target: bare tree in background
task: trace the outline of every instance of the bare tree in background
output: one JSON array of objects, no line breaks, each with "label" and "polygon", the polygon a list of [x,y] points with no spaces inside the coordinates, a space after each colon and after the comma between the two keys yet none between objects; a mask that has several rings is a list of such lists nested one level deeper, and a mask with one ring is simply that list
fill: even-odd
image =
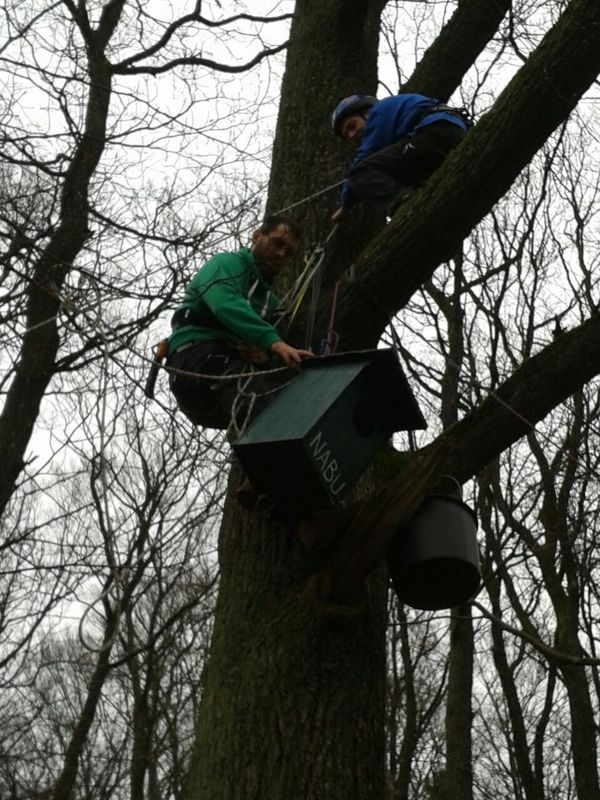
[{"label": "bare tree in background", "polygon": [[[477,510],[485,537],[484,586],[473,610],[477,620],[472,651],[475,666],[472,707],[472,749],[474,797],[593,797],[596,791],[596,736],[589,724],[597,707],[594,602],[587,599],[596,582],[581,553],[594,551],[595,526],[586,513],[596,505],[596,389],[593,383],[587,391],[578,392],[526,438],[482,470],[477,479]],[[466,250],[459,306],[467,323],[458,397],[463,414],[501,383],[505,375],[535,353],[541,343],[551,342],[591,312],[589,300],[598,292],[595,266],[597,254],[586,223],[593,221],[597,179],[581,180],[582,163],[572,152],[572,141],[584,142],[586,134],[561,130],[517,181],[509,198],[498,206],[473,235]],[[444,367],[459,365],[446,324],[448,313],[438,314],[455,297],[456,268],[439,270],[422,298],[415,297],[401,318],[405,355],[426,402],[440,403]],[[430,795],[439,798],[458,790],[460,778],[451,768],[448,750],[445,768],[439,760]],[[446,726],[446,749],[454,738],[466,743],[465,725]],[[445,678],[445,660],[438,666],[436,649],[430,679],[440,686]],[[440,740],[434,725],[426,730],[419,750],[426,750],[428,740]],[[418,797],[419,760],[412,762],[412,789]],[[589,141],[577,151],[594,159],[594,143]],[[410,710],[398,704],[400,722]],[[434,341],[438,358],[430,357]],[[414,625],[417,618],[411,615],[406,624]],[[578,185],[576,193],[561,190]],[[568,262],[568,282],[562,280]],[[423,331],[429,331],[427,350]],[[453,695],[449,687],[448,709]]]},{"label": "bare tree in background", "polygon": [[[151,432],[152,417],[128,408],[101,427],[91,414],[80,430],[81,463],[91,463],[91,469],[63,476],[64,519],[49,521],[45,528],[48,549],[56,528],[64,527],[64,553],[54,544],[57,574],[68,588],[60,608],[64,621],[54,634],[47,615],[18,675],[3,670],[6,698],[21,697],[13,723],[6,719],[3,749],[11,754],[0,777],[5,787],[14,784],[15,796],[82,797],[145,797],[180,796],[203,660],[210,632],[215,576],[214,531],[222,506],[224,462],[217,471],[219,455],[202,441],[186,441],[172,424]],[[208,482],[190,487],[187,475],[193,468],[205,473]],[[32,568],[48,583],[47,566],[31,557]],[[72,633],[66,633],[69,615],[80,619]],[[105,386],[106,404],[116,394]],[[83,501],[78,509],[73,508],[73,497]],[[61,500],[55,486],[53,496]],[[126,397],[127,386],[119,387]]]},{"label": "bare tree in background", "polygon": [[[0,667],[4,693],[2,793],[12,797],[126,796],[125,781],[134,797],[180,795],[205,638],[208,634],[211,590],[217,570],[213,544],[207,544],[222,503],[223,442],[173,417],[170,405],[145,410],[141,387],[151,340],[159,337],[184,284],[212,248],[243,238],[255,220],[264,173],[264,140],[245,126],[268,112],[269,91],[259,84],[242,95],[232,76],[257,73],[285,44],[285,11],[204,15],[199,4],[181,2],[154,9],[119,0],[100,4],[65,0],[41,7],[33,1],[4,8],[0,60],[4,89],[0,109],[0,212],[3,348],[0,487],[3,613],[0,619]],[[67,617],[80,617],[86,608],[81,633],[90,650],[74,641]],[[189,475],[196,471],[203,484],[190,486]]]},{"label": "bare tree in background", "polygon": [[[204,155],[200,143],[218,139],[229,110],[225,107],[218,118],[207,119],[206,103],[220,90],[215,75],[244,72],[280,50],[285,44],[259,45],[250,57],[232,64],[226,52],[240,21],[256,26],[283,18],[241,14],[220,22],[203,16],[198,5],[182,3],[180,13],[170,7],[153,18],[125,0],[112,0],[101,6],[64,0],[35,13],[35,4],[23,4],[7,11],[5,40],[0,44],[8,87],[2,110],[2,161],[8,186],[2,215],[4,248],[2,256],[6,311],[13,339],[4,387],[4,404],[0,421],[0,444],[5,455],[0,470],[0,511],[6,507],[24,468],[28,443],[46,393],[53,390],[53,377],[73,370],[83,357],[89,359],[104,335],[89,324],[97,302],[93,289],[100,291],[103,303],[125,298],[137,301],[103,332],[117,351],[166,309],[181,288],[181,265],[196,257],[200,244],[212,229],[234,220],[247,199],[241,194],[236,207],[225,206],[223,218],[208,212],[216,201],[206,189],[209,176],[225,166],[223,154],[213,143],[211,155]],[[140,195],[140,178],[155,159],[164,171],[175,154],[188,148],[185,181],[164,181]],[[207,215],[201,226],[186,213],[186,204],[205,192],[204,201],[195,207]],[[26,112],[28,105],[45,109],[46,125],[31,123]],[[203,56],[203,51],[223,53],[224,60]],[[243,189],[244,172],[236,169],[238,186]],[[161,93],[175,98],[161,107]],[[176,164],[174,178],[183,170]]]},{"label": "bare tree in background", "polygon": [[[8,797],[239,798],[540,798],[597,797],[596,733],[589,724],[598,706],[595,569],[596,469],[594,378],[600,367],[594,227],[596,120],[588,111],[599,60],[599,11],[591,0],[520,2],[464,0],[438,19],[438,4],[296,0],[274,146],[268,207],[274,211],[310,197],[295,209],[310,242],[324,239],[335,195],[314,193],[338,181],[351,154],[327,134],[330,109],[345,93],[376,90],[382,12],[401,87],[449,99],[462,81],[461,97],[481,118],[462,145],[387,226],[363,209],[328,249],[323,298],[354,260],[356,281],[342,283],[336,327],[344,350],[374,346],[395,318],[408,371],[431,425],[417,453],[373,473],[343,514],[335,512],[313,531],[317,547],[309,551],[290,528],[225,504],[219,542],[220,586],[209,661],[205,663],[216,555],[202,545],[220,520],[224,453],[219,436],[193,430],[166,409],[141,407],[141,356],[186,280],[207,254],[245,236],[271,151],[252,146],[262,133],[254,100],[228,82],[231,73],[280,50],[286,34],[272,34],[262,13],[214,28],[196,4],[162,19],[137,3],[57,3],[39,13],[22,5],[7,12],[10,32],[0,53],[15,79],[4,94],[2,154],[3,318],[10,330],[0,434],[4,517],[2,655],[3,791]],[[473,493],[484,535],[484,586],[473,607],[454,611],[450,639],[448,620],[390,604],[383,559],[390,540],[437,478],[448,471],[463,483],[476,475]],[[48,125],[36,132],[16,111],[29,75],[28,102],[51,96]],[[63,631],[68,610],[79,620],[87,648]],[[338,534],[326,559],[318,549],[318,530]],[[47,64],[38,56],[51,28],[57,49]],[[166,177],[139,182],[156,161]],[[217,100],[218,120],[202,116],[207,100]],[[224,140],[251,160],[230,162]],[[196,744],[189,754],[191,713],[197,718]],[[325,298],[318,312],[317,331],[330,313]],[[247,23],[245,50],[232,33]],[[577,732],[573,710],[582,707],[585,725]],[[403,30],[401,46],[393,44],[392,24]],[[270,19],[291,9],[279,4]]]}]

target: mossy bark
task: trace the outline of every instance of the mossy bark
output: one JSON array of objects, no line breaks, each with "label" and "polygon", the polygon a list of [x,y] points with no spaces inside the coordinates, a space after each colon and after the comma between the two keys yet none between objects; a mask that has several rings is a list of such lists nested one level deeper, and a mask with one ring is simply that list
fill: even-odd
[{"label": "mossy bark", "polygon": [[[355,800],[383,797],[385,767],[384,724],[386,595],[387,581],[383,571],[374,573],[349,605],[337,615],[323,615],[308,591],[313,576],[323,570],[324,562],[314,555],[320,548],[317,540],[310,549],[301,543],[294,531],[266,516],[242,512],[228,502],[220,534],[221,581],[212,644],[187,791],[188,799],[282,800],[286,798]],[[356,91],[376,92],[379,22],[384,0],[297,0],[292,26],[273,156],[268,208],[276,212],[340,179],[352,153],[329,133],[331,107],[343,96]],[[331,229],[328,216],[338,202],[338,189],[292,210],[303,229],[305,242],[318,241]],[[351,247],[347,239],[331,251],[331,258],[342,263]],[[366,240],[368,223],[352,235],[353,247],[360,247]]]},{"label": "mossy bark", "polygon": [[600,71],[600,4],[595,0],[573,0],[553,27],[506,88],[491,109],[476,125],[419,192],[397,212],[392,220],[361,254],[355,265],[361,283],[345,285],[338,301],[337,330],[347,347],[375,345],[389,320],[431,276],[438,265],[452,258],[465,238],[502,196],[552,133],[566,119]]},{"label": "mossy bark", "polygon": [[[456,429],[450,429],[438,450],[427,453],[412,472],[412,485],[374,496],[350,531],[325,560],[300,542],[295,531],[264,516],[239,511],[228,501],[221,530],[220,549],[221,581],[210,660],[206,669],[203,696],[187,789],[187,800],[279,800],[283,798],[359,800],[384,797],[385,576],[378,567],[392,528],[440,470],[465,478],[481,465],[479,431],[488,432],[485,415],[495,416],[496,408],[488,405],[473,432],[457,440]],[[287,207],[340,178],[352,154],[328,135],[328,122],[333,104],[354,91],[376,91],[377,35],[383,2],[297,0],[275,142],[268,208],[273,211]],[[426,237],[418,219],[412,214],[403,232],[393,222],[360,259],[362,282],[379,297],[384,293],[391,312],[420,284],[419,273],[414,280],[397,265],[396,236],[419,257],[416,265],[439,263],[448,249],[454,254],[467,224],[454,231],[455,204],[442,199],[441,187],[429,194],[436,226],[430,224]],[[344,349],[374,345],[382,329],[381,303],[375,314],[364,297],[347,290],[348,306],[341,311]],[[376,222],[359,219],[332,249],[326,281],[341,273]],[[329,231],[328,214],[338,201],[325,194],[294,210],[309,239],[319,241]],[[338,613],[325,615],[308,591],[316,574],[328,579],[334,590],[327,598]],[[502,448],[510,443],[506,430],[493,441]],[[493,192],[484,192],[480,210],[494,202]],[[467,3],[460,8],[481,9],[478,3]]]},{"label": "mossy bark", "polygon": [[385,658],[385,581],[380,573],[370,579],[357,606],[348,608],[348,616],[323,617],[315,613],[306,592],[307,582],[316,565],[289,529],[275,527],[270,519],[231,509],[224,518],[220,555],[222,572],[211,654],[205,677],[204,695],[187,796],[215,800],[281,800],[287,798],[346,800],[382,796],[384,748],[383,725]]}]

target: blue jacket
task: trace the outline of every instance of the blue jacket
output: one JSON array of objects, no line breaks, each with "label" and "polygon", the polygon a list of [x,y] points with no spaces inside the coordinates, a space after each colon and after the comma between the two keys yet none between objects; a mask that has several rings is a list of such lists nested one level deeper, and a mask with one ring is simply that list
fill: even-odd
[{"label": "blue jacket", "polygon": [[[351,166],[355,166],[368,156],[412,134],[417,130],[439,120],[443,120],[457,125],[466,131],[468,126],[459,116],[443,111],[425,114],[427,107],[433,108],[442,102],[438,99],[416,94],[401,94],[382,99],[373,106],[369,112],[356,155]],[[347,181],[341,191],[341,205],[348,207],[351,202]]]}]

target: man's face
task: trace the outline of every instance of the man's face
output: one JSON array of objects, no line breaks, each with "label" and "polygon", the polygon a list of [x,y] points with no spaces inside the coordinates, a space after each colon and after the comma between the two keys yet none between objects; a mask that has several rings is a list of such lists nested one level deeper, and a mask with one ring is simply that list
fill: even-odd
[{"label": "man's face", "polygon": [[350,141],[358,142],[362,136],[364,125],[365,127],[366,120],[364,116],[357,114],[351,114],[344,119],[341,125],[340,132],[343,139]]},{"label": "man's face", "polygon": [[289,259],[297,252],[299,245],[298,241],[286,225],[280,224],[265,235],[258,230],[253,234],[251,250],[258,266],[265,278],[270,281],[274,279]]}]

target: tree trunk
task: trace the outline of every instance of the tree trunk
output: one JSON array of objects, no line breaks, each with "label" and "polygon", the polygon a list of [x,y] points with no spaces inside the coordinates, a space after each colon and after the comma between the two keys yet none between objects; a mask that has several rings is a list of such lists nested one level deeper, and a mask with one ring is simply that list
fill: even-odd
[{"label": "tree trunk", "polygon": [[118,616],[112,614],[107,624],[103,643],[87,688],[86,698],[78,719],[74,724],[72,733],[64,755],[64,760],[61,772],[52,791],[52,800],[70,800],[75,790],[79,764],[98,707],[103,686],[110,671],[110,657],[113,637],[118,621]]},{"label": "tree trunk", "polygon": [[[187,791],[188,800],[311,798],[349,800],[384,796],[385,643],[387,578],[383,571],[369,579],[360,605],[345,616],[319,617],[306,594],[308,579],[321,569],[316,560],[285,527],[268,518],[240,512],[228,502],[220,533],[221,580],[212,644]],[[356,91],[375,92],[379,23],[384,0],[298,0],[293,20],[276,135],[268,205],[274,212],[340,179],[342,143],[336,146],[328,125],[333,105],[342,97]],[[337,191],[294,210],[308,241],[318,240],[329,227],[328,214],[337,204]],[[366,227],[355,235],[355,241],[366,239]]]},{"label": "tree trunk", "polygon": [[[472,749],[472,698],[474,643],[473,623],[470,605],[466,604],[453,610],[451,615],[448,684],[445,724],[446,740],[446,769],[439,775],[439,788],[444,797],[473,800]],[[446,359],[441,384],[441,418],[444,430],[458,422],[460,390],[459,382],[464,355],[464,314],[462,298],[463,284],[463,258],[461,252],[454,260],[451,296],[446,296],[430,284],[429,289],[444,315],[447,327]]]},{"label": "tree trunk", "polygon": [[[394,525],[395,486],[389,495],[376,497],[330,564],[304,548],[289,529],[265,516],[243,513],[227,502],[220,535],[221,586],[187,791],[187,800],[280,800],[284,797],[355,800],[384,796],[385,579],[376,568]],[[403,304],[440,262],[457,251],[463,237],[486,212],[589,85],[600,53],[596,2],[574,0],[555,33],[563,48],[550,40],[535,58],[523,86],[500,99],[498,113],[470,135],[439,173],[397,216],[357,262],[361,286],[344,290],[345,304],[338,319],[343,348],[374,346],[391,313]],[[377,35],[382,2],[297,0],[273,156],[269,209],[278,210],[307,197],[339,174],[343,144],[326,143],[325,132],[332,106],[347,93],[375,90]],[[425,468],[414,498],[438,468],[464,480],[529,428],[527,414],[537,419],[565,396],[565,384],[552,383],[551,397],[538,398],[540,373],[551,353],[545,352],[542,359],[530,359],[517,380],[503,387],[510,402],[519,408],[526,423],[515,424],[514,412],[492,400],[446,433],[438,453]],[[328,617],[318,615],[324,599],[307,596],[311,576],[319,572],[338,579],[339,598],[351,605],[330,607]],[[298,216],[310,238],[321,239],[326,223],[326,212],[337,204],[321,198],[301,207]],[[576,80],[557,75],[551,91],[538,75],[548,69],[555,80],[554,62],[572,54],[572,26],[580,24]],[[362,240],[351,226],[327,268],[330,281],[348,265],[343,242]],[[600,369],[598,344],[593,358],[580,356],[579,379]],[[537,114],[542,122],[522,135],[519,110],[532,125]],[[587,340],[597,325],[596,319],[577,334]],[[398,252],[411,269],[399,269]],[[511,154],[509,169],[504,172],[507,151]],[[567,337],[570,354],[576,337]],[[371,519],[384,533],[369,527]],[[449,190],[458,195],[448,204]],[[352,607],[358,593],[363,603]],[[471,158],[478,166],[465,169]],[[496,429],[498,414],[504,424]]]},{"label": "tree trunk", "polygon": [[[509,665],[501,627],[492,620],[491,629],[493,645],[492,653],[508,709],[512,736],[513,757],[515,768],[514,781],[522,787],[523,795],[526,800],[543,800],[543,784],[537,780],[531,761],[529,744],[527,738],[527,728],[514,678],[514,674]],[[500,618],[501,613],[500,604],[500,582],[495,575],[490,578],[488,583],[493,613]]]},{"label": "tree trunk", "polygon": [[403,673],[402,672],[405,696],[405,719],[401,746],[398,758],[397,775],[394,784],[394,800],[408,800],[410,795],[410,783],[412,772],[413,759],[419,743],[417,692],[415,684],[415,669],[413,664],[408,633],[408,621],[404,608],[400,605],[398,614],[400,625],[400,639]]},{"label": "tree trunk", "polygon": [[472,689],[473,667],[473,629],[470,604],[453,609],[450,633],[451,638],[448,689],[445,724],[446,730],[446,768],[443,774],[442,784],[445,796],[465,800],[471,800],[473,795],[472,752]]},{"label": "tree trunk", "polygon": [[[573,399],[576,410],[565,441],[565,450],[569,457],[564,470],[560,471],[556,461],[549,464],[543,450],[531,435],[532,449],[542,467],[544,498],[539,519],[545,527],[546,547],[541,549],[538,557],[544,579],[556,616],[555,644],[558,650],[576,657],[587,656],[579,640],[581,604],[579,562],[577,535],[572,526],[569,510],[570,499],[575,492],[579,468],[578,456],[586,436],[582,392],[577,392]],[[557,666],[566,689],[573,723],[571,730],[571,746],[578,800],[592,800],[600,795],[597,759],[597,728],[587,675],[584,667],[560,662]]]},{"label": "tree trunk", "polygon": [[220,546],[221,582],[213,638],[187,791],[187,798],[280,800],[286,798],[345,800],[382,797],[384,781],[384,739],[383,734],[385,659],[385,581],[380,574],[371,579],[364,595],[364,603],[350,615],[330,618],[315,616],[305,595],[306,582],[315,566],[304,549],[285,528],[276,529],[269,520],[231,509],[224,516]]},{"label": "tree trunk", "polygon": [[[4,455],[0,462],[0,516],[9,501],[25,463],[24,458],[43,398],[54,373],[57,353],[60,344],[57,319],[62,305],[61,289],[74,261],[89,234],[88,221],[89,185],[105,146],[107,121],[111,91],[111,77],[110,66],[104,54],[104,48],[117,23],[124,0],[112,3],[111,14],[103,14],[97,31],[89,31],[88,42],[89,89],[84,130],[77,139],[62,189],[60,215],[57,227],[35,265],[27,303],[26,326],[21,352],[0,419],[0,450]],[[87,25],[87,16],[83,13],[79,24]]]},{"label": "tree trunk", "polygon": [[464,76],[494,34],[511,5],[511,0],[460,0],[457,9],[434,43],[425,53],[411,76],[401,88],[401,92],[414,92],[432,96],[445,101],[453,94]]}]

